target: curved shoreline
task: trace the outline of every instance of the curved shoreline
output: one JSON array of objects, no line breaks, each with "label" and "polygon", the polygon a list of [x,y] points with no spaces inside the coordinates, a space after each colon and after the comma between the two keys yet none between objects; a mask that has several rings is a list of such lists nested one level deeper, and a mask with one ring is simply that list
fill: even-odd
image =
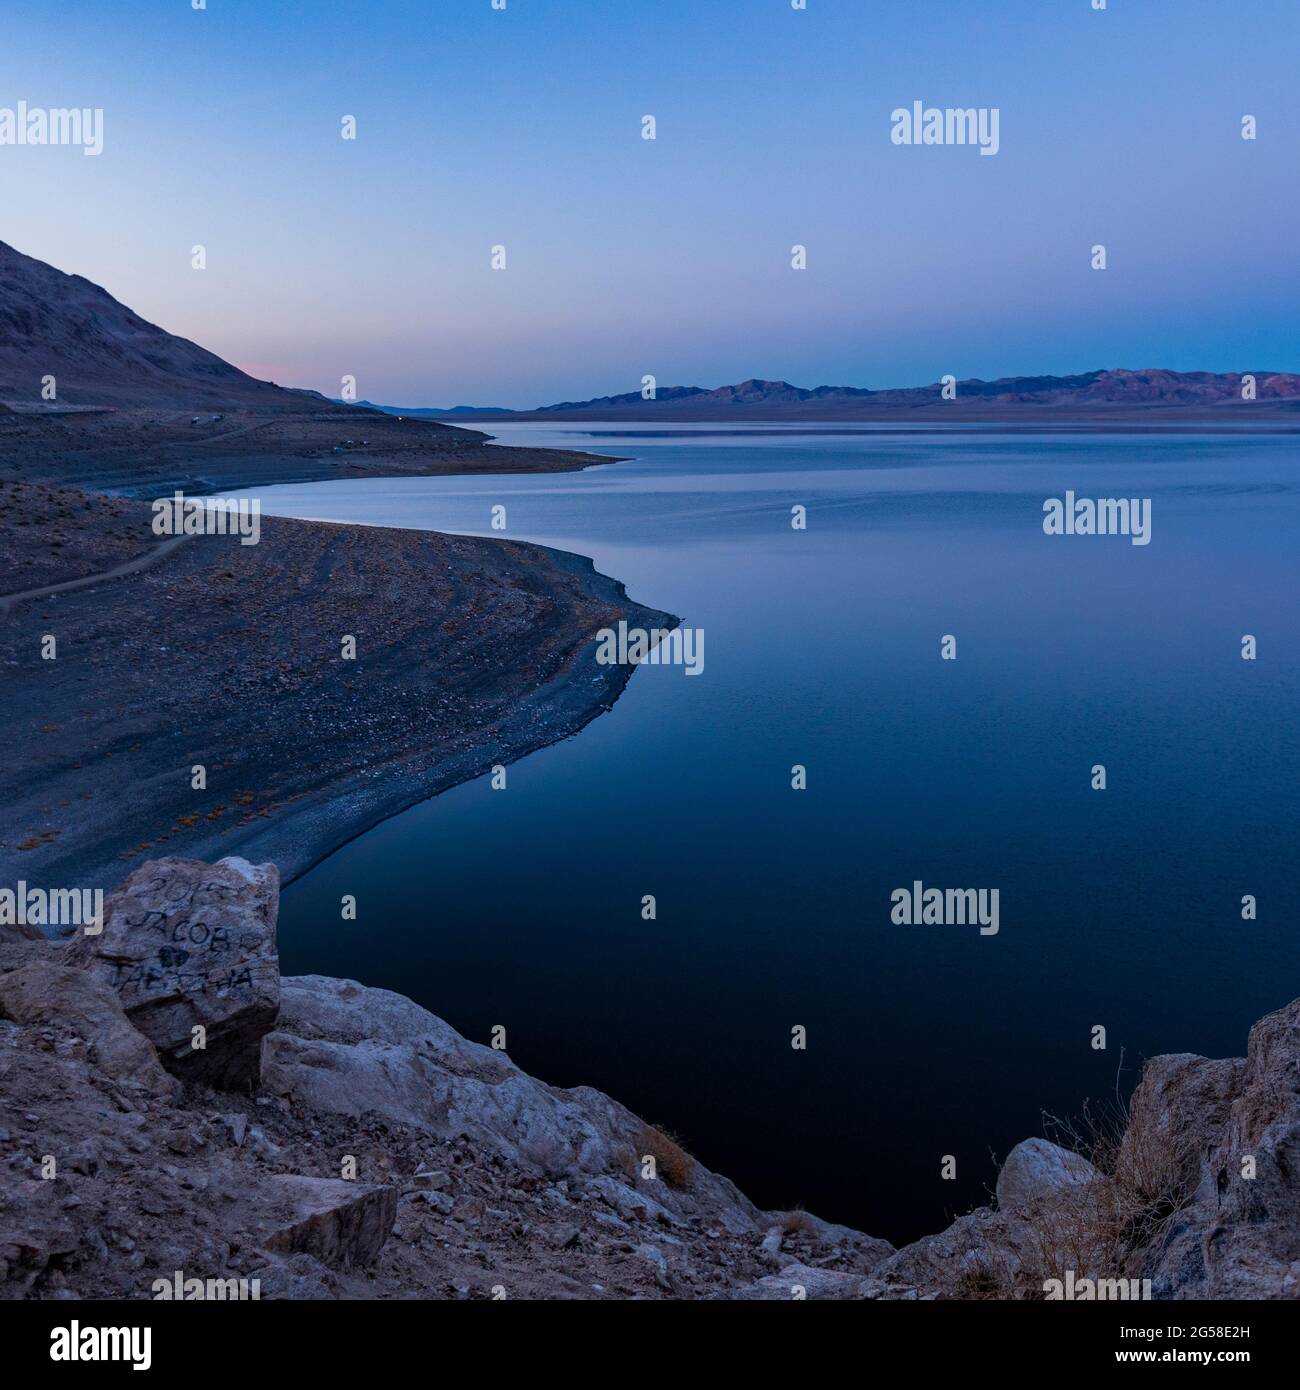
[{"label": "curved shoreline", "polygon": [[[275,851],[273,833],[230,842],[241,856],[274,860],[280,868],[282,886],[288,886],[347,844],[390,819],[453,788],[487,775],[496,764],[509,765],[577,734],[600,715],[611,710],[631,679],[632,669],[596,663],[596,642],[592,640],[549,682],[518,697],[515,713],[517,724],[494,750],[474,746],[434,769],[390,774],[378,788],[359,776],[293,809],[296,833],[305,839],[291,851]],[[600,601],[619,605],[643,625],[677,627],[678,617],[646,608],[627,599],[624,583],[598,572],[589,558],[532,543],[494,542],[507,545],[526,544],[550,557],[558,569],[571,573]]]},{"label": "curved shoreline", "polygon": [[[265,517],[260,544],[244,548],[232,537],[203,536],[156,556],[147,504],[90,492],[8,483],[10,567],[34,560],[42,586],[14,584],[0,620],[0,660],[6,663],[17,754],[0,770],[0,794],[11,809],[0,851],[0,879],[113,888],[140,861],[163,852],[213,859],[233,853],[278,863],[286,883],[375,825],[432,796],[575,734],[617,701],[632,669],[595,663],[595,632],[622,619],[646,627],[676,626],[677,619],[629,600],[624,586],[582,556],[521,542],[391,528]],[[357,661],[340,658],[339,639],[357,637]],[[57,661],[40,659],[46,634],[58,638]],[[203,767],[203,786],[192,785],[194,768]]]}]

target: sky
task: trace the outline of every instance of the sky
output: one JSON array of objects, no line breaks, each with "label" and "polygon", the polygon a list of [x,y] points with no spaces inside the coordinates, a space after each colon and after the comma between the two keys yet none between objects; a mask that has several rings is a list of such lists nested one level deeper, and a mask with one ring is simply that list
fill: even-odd
[{"label": "sky", "polygon": [[[104,150],[0,145],[0,240],[102,285],[142,315],[263,377],[337,396],[350,375],[361,398],[388,404],[527,406],[638,389],[646,373],[663,385],[714,386],[758,376],[814,385],[903,386],[957,378],[1159,366],[1182,370],[1300,370],[1300,94],[1300,4],[1289,0],[1045,0],[737,0],[459,0],[191,0],[61,0],[56,8],[3,0],[0,106],[103,108]],[[893,144],[891,112],[924,105],[998,109],[1000,149]],[[1246,114],[1257,118],[1258,139],[1240,138]],[[807,269],[791,269],[794,245],[806,246]],[[1106,270],[1090,268],[1095,244],[1106,246]],[[192,269],[193,246],[206,248],[206,269]],[[642,139],[643,116],[654,115],[656,139]]]}]

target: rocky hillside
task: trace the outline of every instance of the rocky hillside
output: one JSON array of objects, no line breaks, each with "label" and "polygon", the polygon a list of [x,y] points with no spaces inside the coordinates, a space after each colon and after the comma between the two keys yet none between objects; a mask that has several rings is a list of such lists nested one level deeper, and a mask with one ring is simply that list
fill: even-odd
[{"label": "rocky hillside", "polygon": [[760,1212],[731,1185],[600,1091],[549,1087],[399,995],[325,977],[280,978],[275,939],[279,876],[272,865],[166,859],[143,865],[106,905],[102,932],[53,946],[31,929],[0,926],[0,1294],[10,1298],[151,1297],[155,1279],[256,1280],[262,1298],[823,1298],[1042,1297],[1043,1278],[1150,1277],[1156,1297],[1295,1297],[1300,1229],[1300,1000],[1254,1028],[1247,1058],[1219,1063],[1182,1055],[1150,1061],[1110,1172],[1044,1140],[1028,1140],[1011,1154],[998,1183],[998,1204],[959,1219],[948,1231],[902,1250],[802,1212]]},{"label": "rocky hillside", "polygon": [[78,275],[67,274],[0,241],[0,398],[18,402],[39,402],[45,375],[55,376],[58,403],[73,405],[162,406],[197,409],[241,406],[263,410],[299,410],[327,404],[318,394],[288,390],[253,378],[211,352],[145,321],[99,286]]},{"label": "rocky hillside", "polygon": [[[576,451],[496,447],[484,433],[327,399],[315,392],[289,389],[254,379],[218,356],[143,319],[103,289],[78,275],[66,274],[0,242],[0,479],[153,498],[174,492],[215,493],[276,483],[346,478],[572,470],[617,460]],[[47,378],[53,378],[54,398],[43,395]]]}]

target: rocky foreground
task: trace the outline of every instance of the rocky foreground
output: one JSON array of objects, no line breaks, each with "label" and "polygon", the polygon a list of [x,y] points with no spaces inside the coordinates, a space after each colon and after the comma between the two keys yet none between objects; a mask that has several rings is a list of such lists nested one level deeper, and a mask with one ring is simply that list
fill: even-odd
[{"label": "rocky foreground", "polygon": [[101,931],[50,944],[33,928],[0,925],[0,1293],[9,1298],[152,1297],[154,1280],[256,1280],[260,1298],[536,1298],[841,1299],[1043,1297],[1045,1280],[1148,1280],[1154,1298],[1283,1298],[1300,1296],[1300,1000],[1254,1026],[1246,1058],[1157,1057],[1148,1063],[1122,1132],[1087,1158],[1039,1138],[1016,1146],[998,1179],[997,1206],[972,1211],[943,1233],[902,1249],[800,1212],[760,1212],[733,1186],[600,1091],[549,1087],[399,995],[325,977],[280,978],[275,938],[279,883],[276,868],[230,857],[215,865],[173,858],[141,865],[106,905]]}]

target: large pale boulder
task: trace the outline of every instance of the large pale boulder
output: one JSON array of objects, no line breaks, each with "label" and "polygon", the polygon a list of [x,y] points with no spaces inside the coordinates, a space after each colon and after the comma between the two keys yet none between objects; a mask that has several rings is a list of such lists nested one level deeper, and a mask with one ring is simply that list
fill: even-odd
[{"label": "large pale boulder", "polygon": [[1099,1177],[1097,1169],[1080,1155],[1041,1138],[1031,1138],[1021,1142],[1012,1149],[999,1174],[996,1187],[999,1210],[1006,1213],[1027,1214],[1043,1201],[1057,1197],[1065,1190],[1094,1181]]},{"label": "large pale boulder", "polygon": [[153,1043],[164,1066],[179,1077],[228,1088],[243,1087],[257,1080],[262,1037],[273,1027],[279,1010],[280,984],[276,938],[279,881],[276,866],[227,857],[215,865],[167,857],[141,865],[106,902],[102,933],[79,936],[68,948],[69,956],[113,987],[130,1022]]},{"label": "large pale boulder", "polygon": [[567,1090],[546,1085],[521,1071],[504,1053],[467,1040],[440,1019],[399,995],[320,975],[283,979],[280,1022],[263,1047],[262,1082],[267,1090],[311,1111],[357,1116],[372,1114],[446,1138],[464,1135],[527,1172],[559,1177],[616,1174],[676,1218],[703,1216],[724,1229],[746,1233],[764,1228],[757,1210],[729,1181],[696,1164],[684,1184],[638,1176],[647,1128],[636,1116],[601,1092],[583,1086]]}]

